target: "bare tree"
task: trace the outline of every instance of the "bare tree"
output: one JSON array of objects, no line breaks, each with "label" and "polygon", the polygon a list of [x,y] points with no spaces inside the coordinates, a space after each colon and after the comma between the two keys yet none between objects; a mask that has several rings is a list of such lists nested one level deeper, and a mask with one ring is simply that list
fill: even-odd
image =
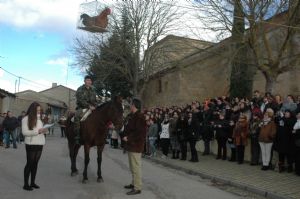
[{"label": "bare tree", "polygon": [[[176,28],[177,28],[174,23],[179,15],[178,8],[174,6],[176,2],[172,1],[166,3],[166,1],[159,0],[155,1],[149,0],[140,1],[136,0],[134,1],[123,1],[120,6],[126,9],[130,20],[132,22],[132,26],[134,37],[135,46],[134,50],[135,58],[135,65],[134,72],[133,91],[134,95],[138,95],[138,90],[139,74],[146,74],[141,72],[144,70],[151,61],[144,59],[144,55],[146,51],[154,45],[160,38]],[[147,74],[143,77],[147,79]],[[139,92],[141,93],[143,89]]]},{"label": "bare tree", "polygon": [[[253,64],[263,73],[266,80],[266,91],[272,92],[276,81],[279,75],[291,70],[296,65],[297,59],[296,60],[297,55],[292,50],[295,46],[295,42],[291,42],[295,39],[295,35],[299,33],[299,20],[300,0],[244,0],[242,4],[244,17],[247,29],[244,39],[250,49],[250,52],[253,58],[253,62],[252,63],[247,60],[243,60],[247,64]],[[207,0],[203,1],[199,0],[196,6],[202,11],[199,18],[204,21],[208,28],[217,32],[218,30],[220,38],[225,37],[231,34],[233,18],[241,17],[233,15],[233,6],[234,0]]]},{"label": "bare tree", "polygon": [[[299,21],[295,20],[300,8],[300,0],[295,1],[293,6],[289,6],[290,1],[286,0],[278,1],[256,1],[248,1],[247,7],[249,8],[249,12],[246,12],[246,17],[249,22],[249,28],[248,41],[258,68],[263,74],[266,80],[266,91],[273,93],[276,81],[279,75],[291,70],[295,65],[296,57],[291,57],[292,44],[291,40],[297,32],[296,26]],[[259,10],[259,13],[254,11]]]},{"label": "bare tree", "polygon": [[[179,15],[178,8],[174,6],[177,1],[167,1],[159,0],[155,1],[151,0],[142,0],[144,1],[135,0],[131,1],[118,1],[115,5],[114,14],[111,23],[111,34],[109,37],[113,34],[117,34],[122,35],[121,31],[124,30],[122,20],[125,12],[129,21],[127,24],[130,34],[130,41],[127,42],[132,50],[133,56],[133,61],[127,57],[119,54],[121,46],[115,46],[115,48],[111,48],[106,52],[112,55],[112,61],[105,60],[111,63],[98,63],[103,67],[111,67],[109,68],[103,69],[101,78],[105,77],[107,72],[114,70],[117,70],[125,75],[132,84],[132,89],[133,95],[138,95],[138,83],[141,76],[146,74],[144,70],[151,61],[144,59],[144,53],[160,39],[171,31],[178,27],[174,25]],[[72,50],[77,62],[76,65],[82,67],[89,67],[91,62],[95,57],[95,53],[101,60],[101,50],[108,42],[108,38],[101,36],[92,36],[87,39],[76,39]],[[116,64],[116,62],[122,62],[122,64]],[[125,38],[119,37],[119,39],[127,39]]]}]

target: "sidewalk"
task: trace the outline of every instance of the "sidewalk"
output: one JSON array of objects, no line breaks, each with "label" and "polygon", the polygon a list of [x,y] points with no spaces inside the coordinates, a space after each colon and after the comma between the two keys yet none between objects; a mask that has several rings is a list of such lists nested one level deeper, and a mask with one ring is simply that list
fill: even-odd
[{"label": "sidewalk", "polygon": [[279,173],[276,171],[261,171],[261,166],[251,166],[247,163],[239,165],[235,162],[230,162],[226,160],[216,160],[214,155],[206,156],[202,156],[199,152],[199,163],[192,163],[188,161],[177,160],[171,159],[163,159],[159,157],[161,156],[149,158],[152,161],[165,166],[183,171],[193,175],[198,175],[203,178],[207,178],[215,181],[221,183],[234,186],[266,197],[272,199],[280,199],[287,198],[300,199],[300,177],[295,175],[294,173]]}]

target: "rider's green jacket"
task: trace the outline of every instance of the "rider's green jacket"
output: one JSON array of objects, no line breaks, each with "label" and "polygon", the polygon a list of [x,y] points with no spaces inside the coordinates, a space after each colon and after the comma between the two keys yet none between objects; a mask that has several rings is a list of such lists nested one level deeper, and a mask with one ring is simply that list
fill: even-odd
[{"label": "rider's green jacket", "polygon": [[76,92],[76,97],[77,109],[84,109],[89,108],[90,105],[96,106],[96,93],[94,87],[90,87],[89,89],[84,85],[83,85],[79,87]]}]

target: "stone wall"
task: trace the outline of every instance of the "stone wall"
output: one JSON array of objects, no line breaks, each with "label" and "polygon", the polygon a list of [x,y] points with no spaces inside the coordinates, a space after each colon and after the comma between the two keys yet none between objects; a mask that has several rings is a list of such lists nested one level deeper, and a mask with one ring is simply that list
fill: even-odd
[{"label": "stone wall", "polygon": [[[284,97],[288,95],[289,94],[296,95],[300,95],[300,68],[299,66],[295,68],[292,71],[281,74],[278,78],[275,87],[274,94],[279,94]],[[255,74],[254,80],[253,89],[263,91],[265,91],[265,87],[266,83],[265,79],[263,75],[260,71],[257,71],[256,76]]]},{"label": "stone wall", "polygon": [[13,107],[16,99],[13,97],[7,96],[3,98],[2,99],[1,101],[0,99],[0,103],[2,101],[2,102],[0,105],[0,106],[2,105],[2,108],[1,113],[3,112],[12,111],[14,113]]},{"label": "stone wall", "polygon": [[[203,52],[186,57],[170,69],[154,75],[150,79],[146,84],[146,88],[142,94],[145,107],[151,107],[175,105],[182,105],[197,100],[201,101],[205,99],[228,94],[229,90],[231,67],[230,63],[231,59],[230,48],[230,40],[225,40],[212,47],[205,49]],[[300,95],[300,63],[298,62],[291,71],[279,75],[274,90],[274,94],[278,94],[285,96],[289,94]],[[261,71],[254,69],[256,70],[253,85],[253,90],[265,91],[266,81]],[[162,90],[159,94],[158,89],[159,81],[161,81]],[[300,46],[300,42],[296,44]]]},{"label": "stone wall", "polygon": [[171,35],[169,35],[159,41],[145,52],[145,70],[144,72],[148,75],[152,75],[160,71],[164,70],[168,68],[172,68],[172,65],[187,56],[193,54],[197,53],[213,45],[214,43],[182,37]]},{"label": "stone wall", "polygon": [[[204,52],[187,57],[184,59],[171,69],[162,73],[158,73],[149,80],[146,84],[146,88],[143,94],[143,99],[145,107],[167,106],[174,105],[182,105],[197,100],[203,100],[209,97],[212,97],[227,94],[229,87],[229,83],[230,69],[228,55],[229,51],[225,44],[229,41],[224,41],[217,45],[208,49]],[[158,87],[161,80],[162,90],[160,93]]]}]

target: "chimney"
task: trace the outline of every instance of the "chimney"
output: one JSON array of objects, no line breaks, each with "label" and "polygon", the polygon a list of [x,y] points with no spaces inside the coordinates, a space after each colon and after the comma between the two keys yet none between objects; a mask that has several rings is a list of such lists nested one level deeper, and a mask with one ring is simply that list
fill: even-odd
[{"label": "chimney", "polygon": [[52,88],[53,88],[57,86],[57,83],[52,83]]}]

